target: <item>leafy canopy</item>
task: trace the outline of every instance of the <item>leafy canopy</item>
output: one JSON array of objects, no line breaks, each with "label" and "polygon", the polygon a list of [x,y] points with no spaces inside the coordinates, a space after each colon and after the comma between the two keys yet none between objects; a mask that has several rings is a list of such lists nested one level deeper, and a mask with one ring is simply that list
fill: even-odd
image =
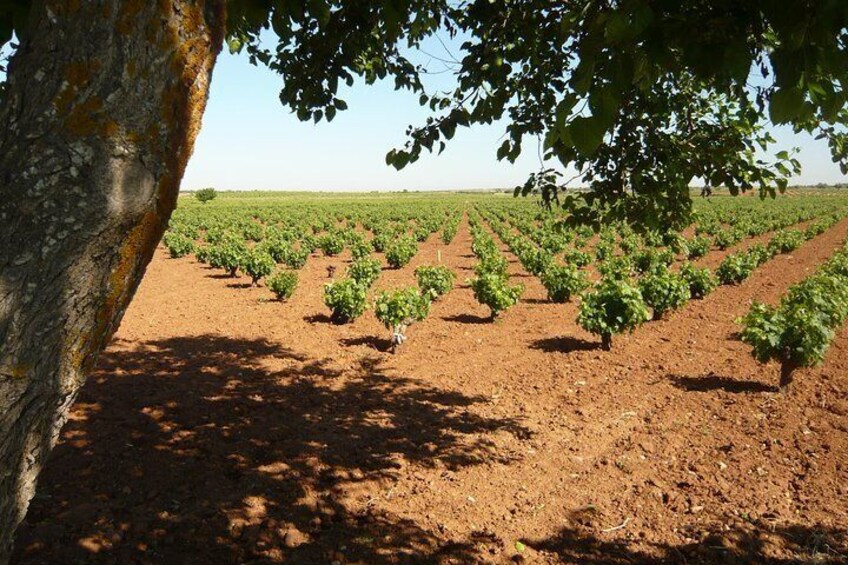
[{"label": "leafy canopy", "polygon": [[[356,75],[370,82],[392,76],[397,87],[415,90],[434,113],[422,126],[410,129],[406,147],[390,152],[386,160],[400,169],[419,158],[423,150],[440,151],[458,128],[507,118],[507,136],[496,157],[515,161],[527,143],[542,139],[544,162],[575,167],[593,190],[589,194],[565,192],[554,167],[547,165],[517,192],[540,192],[547,202],[562,199],[578,209],[575,219],[597,218],[600,212],[639,217],[646,223],[668,223],[685,217],[690,207],[688,184],[695,179],[729,187],[733,193],[757,187],[764,196],[782,190],[799,165],[788,152],[776,152],[770,160],[757,157],[774,142],[764,127],[770,122],[817,134],[829,142],[834,159],[848,173],[848,147],[845,85],[848,75],[848,3],[841,0],[693,0],[640,0],[572,1],[524,0],[451,2],[436,0],[393,0],[385,2],[315,0],[308,2],[239,2],[245,8],[234,22],[232,46],[282,74],[285,81],[280,100],[294,108],[301,120],[331,118],[347,105],[337,97],[339,80],[351,85]],[[452,68],[457,88],[447,93],[427,93],[421,79],[424,72],[403,55],[437,33],[464,40]],[[273,51],[261,47],[258,34],[269,26],[281,39]]]},{"label": "leafy canopy", "polygon": [[[339,97],[340,85],[352,85],[357,76],[369,84],[385,78],[393,80],[396,88],[413,90],[433,113],[424,124],[409,129],[406,146],[389,152],[386,161],[399,169],[418,159],[423,151],[441,151],[459,128],[506,119],[506,137],[496,156],[513,162],[529,142],[534,151],[540,141],[543,165],[517,193],[540,193],[546,203],[562,202],[575,208],[574,221],[612,217],[638,217],[643,225],[676,223],[690,213],[689,183],[696,179],[737,192],[757,188],[763,196],[782,190],[799,165],[789,152],[779,151],[766,160],[757,155],[774,142],[764,126],[784,123],[828,141],[834,161],[848,174],[846,83],[848,79],[848,2],[841,0],[501,0],[303,0],[229,0],[229,49],[247,54],[253,63],[264,65],[284,78],[279,100],[304,120],[331,120],[348,105]],[[427,72],[407,57],[435,34],[449,46],[461,41],[460,50],[445,60],[457,81],[450,92],[428,92],[422,79]],[[0,45],[9,40],[14,29],[21,37],[29,1],[0,0]],[[571,166],[579,172],[576,179],[592,187],[588,193],[570,191],[557,171]]]}]

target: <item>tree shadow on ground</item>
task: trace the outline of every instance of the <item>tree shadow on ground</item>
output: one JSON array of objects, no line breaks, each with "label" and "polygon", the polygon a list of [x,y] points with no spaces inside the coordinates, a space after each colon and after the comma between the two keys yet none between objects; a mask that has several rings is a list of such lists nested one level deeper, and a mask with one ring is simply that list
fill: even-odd
[{"label": "tree shadow on ground", "polygon": [[487,400],[433,387],[419,380],[384,374],[377,358],[363,358],[353,368],[335,369],[335,360],[310,360],[265,340],[244,340],[209,335],[136,344],[116,343],[105,354],[83,391],[41,480],[38,494],[17,537],[15,563],[238,563],[250,562],[325,563],[336,560],[374,564],[470,562],[473,546],[443,538],[413,522],[376,510],[370,501],[381,500],[404,470],[418,466],[456,470],[470,465],[511,462],[489,437],[496,433],[529,434],[514,420],[475,416],[473,406]]},{"label": "tree shadow on ground", "polygon": [[554,304],[551,300],[544,298],[521,298],[521,302],[528,304]]},{"label": "tree shadow on ground", "polygon": [[443,321],[454,322],[465,324],[489,324],[493,322],[492,318],[490,317],[479,316],[470,314],[461,314],[455,315],[441,317]]},{"label": "tree shadow on ground", "polygon": [[333,322],[332,318],[328,315],[323,313],[319,313],[315,314],[304,316],[303,320],[309,323],[325,323],[329,324]]},{"label": "tree shadow on ground", "polygon": [[600,342],[589,341],[571,336],[562,336],[564,337],[545,338],[533,341],[530,346],[533,349],[540,350],[549,353],[559,352],[560,353],[567,353],[575,351],[586,351],[597,350],[601,348]]},{"label": "tree shadow on ground", "polygon": [[845,531],[816,525],[808,526],[792,525],[778,526],[762,523],[749,523],[745,528],[708,534],[701,542],[676,545],[652,543],[618,539],[604,539],[584,528],[565,528],[558,535],[548,539],[522,541],[529,547],[544,554],[553,555],[562,563],[579,563],[583,565],[655,565],[678,564],[682,565],[709,564],[737,565],[757,564],[784,565],[806,563],[822,565],[836,565],[848,562],[848,536]]},{"label": "tree shadow on ground", "polygon": [[706,376],[693,376],[667,375],[674,386],[683,390],[694,392],[707,392],[721,390],[731,393],[748,393],[775,392],[780,391],[778,387],[756,381],[735,379],[731,377],[721,376],[709,372]]},{"label": "tree shadow on ground", "polygon": [[367,346],[383,353],[387,352],[391,349],[392,343],[391,339],[382,338],[377,336],[370,335],[366,336],[351,338],[345,338],[340,340],[340,344],[347,347],[358,346]]}]

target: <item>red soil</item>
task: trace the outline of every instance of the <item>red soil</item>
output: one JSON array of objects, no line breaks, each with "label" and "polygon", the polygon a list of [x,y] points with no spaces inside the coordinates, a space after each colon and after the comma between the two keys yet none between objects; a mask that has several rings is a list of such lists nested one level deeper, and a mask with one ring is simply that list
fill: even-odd
[{"label": "red soil", "polygon": [[458,273],[458,287],[433,306],[429,319],[410,328],[408,341],[396,356],[387,352],[389,334],[369,313],[350,325],[331,325],[320,295],[329,264],[343,268],[346,258],[310,258],[291,303],[273,302],[268,289],[245,287],[247,280],[225,278],[190,259],[172,260],[158,252],[119,331],[81,395],[41,481],[39,493],[19,531],[14,563],[504,563],[613,563],[844,562],[848,545],[848,330],[843,330],[820,368],[799,371],[789,395],[776,394],[777,366],[759,366],[733,334],[752,299],[776,302],[787,286],[804,278],[846,239],[847,219],[792,254],[775,257],[740,286],[719,288],[713,294],[615,341],[612,352],[600,352],[596,339],[575,325],[576,306],[546,303],[544,288],[511,258],[513,278],[527,286],[523,301],[492,324],[464,282],[474,265],[466,222],[449,247],[431,238],[407,268],[382,273],[378,289],[414,283],[414,267],[441,259]]}]

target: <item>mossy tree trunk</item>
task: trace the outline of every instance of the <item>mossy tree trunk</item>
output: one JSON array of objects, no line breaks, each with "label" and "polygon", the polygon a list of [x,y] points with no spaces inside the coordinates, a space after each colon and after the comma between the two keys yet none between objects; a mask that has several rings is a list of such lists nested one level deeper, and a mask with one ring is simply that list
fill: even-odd
[{"label": "mossy tree trunk", "polygon": [[72,2],[34,0],[28,25],[9,67],[7,93],[0,106],[0,395],[0,564],[8,562],[15,527],[24,517],[40,471],[87,374],[119,322],[138,285],[175,206],[178,188],[200,126],[216,56],[224,40],[224,0],[169,1],[99,0]]}]

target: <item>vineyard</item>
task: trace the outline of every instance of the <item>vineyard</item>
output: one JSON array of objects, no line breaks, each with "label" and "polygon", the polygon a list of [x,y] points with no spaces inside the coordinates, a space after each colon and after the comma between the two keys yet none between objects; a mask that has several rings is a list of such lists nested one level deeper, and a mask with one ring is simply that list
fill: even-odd
[{"label": "vineyard", "polygon": [[[334,323],[351,323],[373,306],[376,317],[392,334],[392,351],[406,340],[406,327],[427,318],[430,303],[451,290],[457,274],[442,263],[441,252],[433,263],[415,268],[417,285],[382,292],[374,302],[371,290],[384,269],[402,269],[418,255],[420,245],[432,237],[448,247],[456,237],[461,220],[467,215],[473,253],[477,259],[473,277],[466,281],[478,302],[489,309],[491,321],[519,302],[525,288],[519,281],[511,285],[504,245],[526,272],[540,279],[551,303],[579,302],[577,322],[582,329],[600,337],[603,350],[611,350],[612,336],[634,330],[712,292],[718,285],[738,285],[775,256],[789,253],[826,231],[848,214],[848,203],[843,197],[791,198],[767,205],[757,201],[726,199],[698,206],[693,223],[681,231],[637,233],[624,223],[604,226],[597,235],[590,226],[571,227],[565,214],[502,198],[430,202],[341,204],[281,207],[261,205],[225,206],[210,210],[202,206],[184,207],[177,215],[163,241],[172,259],[193,255],[197,261],[232,277],[247,277],[255,288],[263,281],[279,302],[292,301],[301,270],[314,253],[326,258],[343,257],[344,266],[327,265],[329,282],[323,285],[324,301]],[[777,311],[757,302],[743,321],[742,340],[754,347],[754,355],[763,362],[776,358],[781,364],[781,387],[788,386],[794,369],[819,363],[848,312],[848,294],[844,291],[848,268],[843,254],[838,254],[822,270],[791,289]],[[707,255],[734,248],[711,270]]]},{"label": "vineyard", "polygon": [[625,224],[573,225],[566,211],[541,209],[534,200],[487,193],[365,195],[226,193],[206,200],[184,195],[127,317],[76,408],[47,471],[47,498],[37,498],[17,543],[19,563],[101,562],[492,563],[612,563],[841,562],[848,557],[848,328],[848,195],[803,189],[775,200],[719,195],[696,201],[691,221],[675,230],[637,231]]}]

